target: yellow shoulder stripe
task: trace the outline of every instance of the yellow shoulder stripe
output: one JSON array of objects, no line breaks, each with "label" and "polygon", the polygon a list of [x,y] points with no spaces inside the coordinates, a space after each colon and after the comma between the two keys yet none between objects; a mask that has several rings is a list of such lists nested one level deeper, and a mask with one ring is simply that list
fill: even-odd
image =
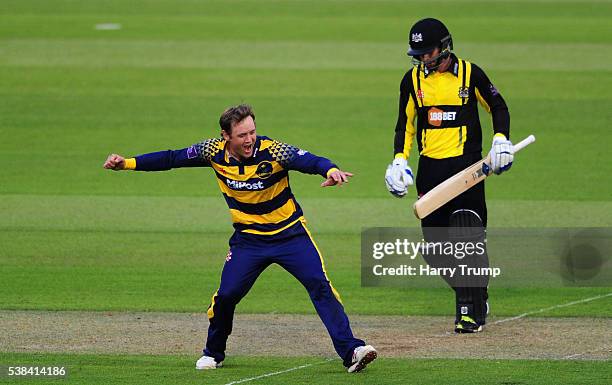
[{"label": "yellow shoulder stripe", "polygon": [[262,151],[270,147],[274,142],[273,140],[266,139],[262,139],[260,142],[259,150]]}]

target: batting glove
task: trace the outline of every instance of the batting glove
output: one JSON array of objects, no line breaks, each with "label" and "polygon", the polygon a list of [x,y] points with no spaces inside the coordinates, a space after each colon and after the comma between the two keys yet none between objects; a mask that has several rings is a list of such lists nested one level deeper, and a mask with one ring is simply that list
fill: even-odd
[{"label": "batting glove", "polygon": [[493,139],[492,147],[489,153],[491,161],[491,166],[494,173],[498,175],[505,171],[509,170],[513,163],[514,153],[514,149],[513,145],[511,141],[507,140],[505,136],[501,134],[496,134]]},{"label": "batting glove", "polygon": [[401,198],[407,194],[408,186],[413,184],[413,174],[411,169],[408,165],[406,159],[399,157],[394,159],[392,163],[387,168],[385,175],[385,180],[387,188],[391,194],[399,198]]}]

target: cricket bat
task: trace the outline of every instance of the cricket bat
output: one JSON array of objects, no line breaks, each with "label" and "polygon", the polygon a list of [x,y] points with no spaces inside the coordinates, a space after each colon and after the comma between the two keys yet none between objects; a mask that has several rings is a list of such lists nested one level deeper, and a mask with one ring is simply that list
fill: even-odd
[{"label": "cricket bat", "polygon": [[[470,166],[441,183],[417,200],[413,206],[416,217],[422,219],[468,189],[479,183],[489,176],[493,171],[490,165],[490,157],[488,154],[485,158]],[[531,135],[514,145],[514,152],[516,153],[535,141],[535,137]]]}]

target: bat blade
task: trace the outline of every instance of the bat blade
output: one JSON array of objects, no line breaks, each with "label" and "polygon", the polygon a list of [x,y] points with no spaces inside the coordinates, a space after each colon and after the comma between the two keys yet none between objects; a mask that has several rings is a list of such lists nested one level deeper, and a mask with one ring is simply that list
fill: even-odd
[{"label": "bat blade", "polygon": [[[490,157],[488,156],[463,170],[441,183],[417,200],[413,207],[415,215],[418,219],[422,219],[465,191],[487,178],[492,172],[490,165]],[[515,153],[521,150],[535,141],[535,137],[531,135],[514,146]]]},{"label": "bat blade", "polygon": [[454,198],[483,180],[492,172],[489,166],[490,159],[488,156],[479,161],[441,183],[420,198],[414,205],[414,212],[417,218],[422,219]]}]

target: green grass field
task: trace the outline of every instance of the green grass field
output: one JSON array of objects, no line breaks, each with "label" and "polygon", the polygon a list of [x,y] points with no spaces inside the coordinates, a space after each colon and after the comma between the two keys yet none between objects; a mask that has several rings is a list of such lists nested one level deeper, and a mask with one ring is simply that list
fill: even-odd
[{"label": "green grass field", "polygon": [[[321,358],[273,358],[259,359],[251,357],[238,357],[233,359],[232,365],[221,370],[201,372],[192,370],[192,357],[176,356],[155,356],[81,355],[44,355],[0,354],[0,359],[15,362],[52,364],[62,362],[70,365],[69,382],[93,384],[107,384],[112,377],[113,383],[152,384],[178,383],[183,384],[224,384],[298,367],[305,367],[274,377],[252,380],[254,384],[270,383],[275,384],[317,384],[312,372],[325,380],[319,383],[333,385],[348,384],[347,374],[337,370],[337,364]],[[466,383],[475,384],[546,384],[563,382],[570,384],[602,384],[609,380],[609,362],[587,361],[537,361],[529,360],[511,361],[489,360],[430,360],[416,359],[409,361],[397,359],[382,359],[368,369],[368,374],[356,374],[350,378],[350,384],[407,384],[407,378],[414,378],[421,384]],[[563,379],[551,381],[550,373],[561,372]],[[28,381],[19,379],[19,383],[41,384],[40,378]],[[474,366],[478,366],[479,376],[474,378],[473,374]]]},{"label": "green grass field", "polygon": [[[241,1],[149,0],[133,1],[7,0],[0,2],[0,244],[0,310],[44,310],[204,312],[218,283],[232,229],[228,213],[210,170],[193,169],[159,173],[114,173],[102,169],[103,161],[111,151],[126,155],[186,146],[218,134],[217,119],[226,106],[243,102],[252,103],[257,114],[258,133],[291,143],[333,160],[356,175],[347,187],[321,190],[318,177],[292,174],[292,186],[349,314],[448,316],[454,304],[448,290],[361,288],[359,276],[360,229],[375,226],[419,226],[411,211],[412,199],[393,199],[384,188],[383,173],[391,158],[399,82],[411,63],[405,54],[410,24],[429,15],[443,19],[453,34],[456,54],[482,66],[508,102],[512,119],[512,140],[534,133],[538,142],[517,156],[512,171],[486,182],[491,227],[612,226],[612,164],[608,161],[612,94],[612,2],[608,1],[371,1]],[[348,381],[338,362],[318,357],[234,357],[225,369],[197,374],[192,367],[195,356],[32,354],[0,350],[0,364],[65,362],[73,369],[68,383],[226,383],[309,364],[316,365],[247,382],[340,384]],[[353,383],[604,383],[611,375],[609,361],[543,360],[478,360],[382,358]],[[297,281],[278,267],[268,269],[238,308],[237,313],[315,314],[308,297]],[[490,289],[495,317],[508,317],[612,292],[612,287],[537,289]],[[612,296],[538,314],[550,317],[612,317]],[[490,118],[481,110],[486,150],[492,136]],[[119,30],[96,30],[96,24],[119,23]],[[409,163],[415,170],[417,155],[413,154]]]}]

